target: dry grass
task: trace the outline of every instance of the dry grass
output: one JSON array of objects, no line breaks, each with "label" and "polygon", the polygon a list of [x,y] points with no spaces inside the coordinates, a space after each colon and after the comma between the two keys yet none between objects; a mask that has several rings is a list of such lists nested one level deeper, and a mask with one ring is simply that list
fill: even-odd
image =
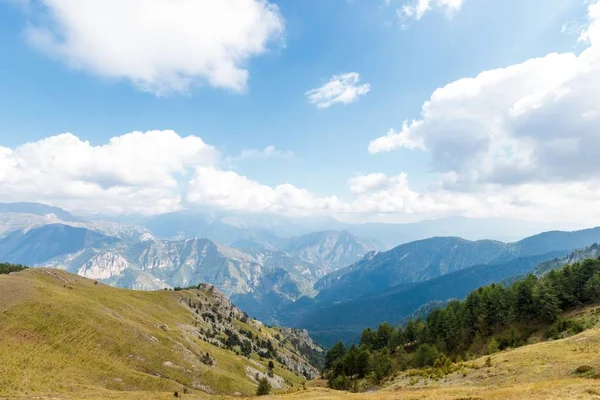
[{"label": "dry grass", "polygon": [[[66,397],[108,391],[134,391],[149,392],[166,392],[173,398],[173,392],[197,392],[200,396],[202,391],[227,394],[239,393],[250,394],[255,391],[256,384],[246,376],[246,365],[266,371],[267,360],[249,360],[198,339],[194,329],[195,315],[186,305],[186,297],[201,298],[206,302],[212,301],[209,294],[199,290],[175,292],[171,291],[143,292],[113,288],[57,270],[31,269],[22,272],[0,276],[0,397],[25,397],[54,395]],[[304,378],[278,366],[274,372],[293,384],[300,384]],[[217,364],[212,367],[200,363],[200,354],[209,352]],[[250,328],[264,339],[274,336],[272,330],[263,327],[259,333],[257,328]]]},{"label": "dry grass", "polygon": [[[254,385],[244,374],[249,361],[190,337],[178,325],[191,325],[193,316],[179,300],[188,292],[163,292],[143,293],[109,288],[68,274],[35,270],[0,278],[0,398],[21,399],[173,399],[175,390],[185,399],[232,399],[241,397],[210,395],[194,389],[183,395],[183,388],[192,386],[194,380],[223,394],[231,394],[235,391],[247,394],[254,392]],[[600,399],[600,379],[593,379],[594,374],[575,374],[579,365],[590,365],[594,372],[600,372],[600,329],[594,328],[570,338],[535,344],[491,355],[491,367],[486,367],[486,357],[465,363],[463,368],[439,380],[421,378],[406,372],[386,382],[381,390],[371,393],[354,394],[326,389],[324,381],[312,381],[303,385],[301,379],[285,370],[276,370],[294,382],[294,388],[263,399],[296,400],[334,400],[338,399],[371,400],[507,400]],[[212,368],[201,365],[188,355],[207,350],[217,359],[218,367]],[[599,312],[583,310],[577,316],[583,318],[597,318]],[[182,368],[165,367],[163,363],[167,360]],[[275,333],[263,327],[261,334],[270,336]],[[160,324],[169,324],[167,332],[159,328]]]}]

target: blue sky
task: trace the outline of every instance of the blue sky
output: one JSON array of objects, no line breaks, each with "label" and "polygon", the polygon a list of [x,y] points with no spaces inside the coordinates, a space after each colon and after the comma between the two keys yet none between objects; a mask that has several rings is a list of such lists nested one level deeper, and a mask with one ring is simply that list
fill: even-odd
[{"label": "blue sky", "polygon": [[[62,40],[65,26],[85,20],[85,11],[68,0],[26,1],[0,1],[0,48],[3,54],[0,69],[0,145],[12,153],[4,173],[18,167],[26,182],[33,174],[14,164],[19,147],[68,131],[92,147],[106,145],[110,139],[133,131],[174,130],[179,137],[196,136],[215,149],[214,161],[198,163],[224,172],[230,171],[261,186],[249,185],[246,203],[227,199],[235,195],[236,184],[217,193],[204,193],[189,197],[197,157],[165,173],[177,181],[175,193],[168,179],[135,201],[118,199],[138,197],[141,183],[128,176],[106,188],[95,178],[41,168],[59,185],[99,185],[90,193],[77,189],[62,191],[50,186],[33,191],[36,181],[21,186],[5,178],[3,200],[35,200],[73,208],[105,207],[116,212],[156,212],[183,206],[213,205],[240,210],[286,213],[324,213],[359,220],[406,220],[449,215],[527,217],[546,220],[567,203],[545,205],[544,213],[530,213],[541,206],[529,197],[530,192],[564,191],[564,182],[579,183],[587,189],[580,202],[596,200],[596,176],[583,166],[581,175],[552,171],[564,180],[526,174],[522,159],[509,176],[499,169],[489,170],[489,160],[468,168],[436,150],[434,130],[420,133],[421,139],[410,138],[411,145],[384,146],[385,150],[369,151],[369,143],[392,129],[400,132],[404,120],[420,119],[422,107],[435,90],[462,78],[477,76],[480,72],[517,65],[552,52],[577,56],[593,45],[593,39],[577,40],[595,20],[586,3],[571,0],[485,1],[432,0],[423,16],[399,18],[403,5],[415,6],[417,1],[391,0],[272,1],[264,13],[274,13],[280,18],[257,52],[240,47],[236,50],[251,53],[234,63],[249,74],[243,89],[206,82],[206,75],[192,76],[197,81],[182,92],[144,91],[124,74],[107,77],[111,61],[94,48],[84,50],[87,66],[79,65],[46,42],[32,39],[31,27],[44,28]],[[322,86],[334,76],[354,72],[370,90],[350,103],[319,108],[309,102],[305,92]],[[460,153],[474,137],[457,131],[456,142],[444,144],[456,159],[478,159],[481,153]],[[187,41],[164,28],[164,41],[159,35],[153,60],[170,57],[168,40]],[[300,194],[271,193],[267,190],[283,183],[311,193],[306,199]],[[366,188],[352,193],[349,178],[371,176]],[[532,94],[558,88],[551,78],[532,89]],[[140,203],[164,201],[164,195],[173,197],[168,207],[140,207]],[[240,11],[234,7],[219,16],[227,26]],[[393,190],[401,173],[406,175],[410,189]],[[248,22],[251,30],[267,26],[264,15]],[[541,155],[536,153],[532,169],[546,170]],[[251,150],[269,146],[277,150],[261,157]],[[128,34],[128,30],[114,22],[116,35],[98,40],[114,40],[117,33]],[[197,10],[210,18],[211,0]],[[190,63],[204,61],[212,55],[191,55]],[[533,152],[523,143],[509,152]],[[571,75],[557,82],[564,86],[573,84]],[[85,32],[95,38],[100,34],[91,25]],[[457,128],[468,122],[443,119]],[[597,140],[597,133],[581,133],[585,139]],[[186,64],[186,54],[179,54],[178,68]],[[59,20],[57,10],[67,13],[70,19]],[[242,0],[247,4],[266,6],[257,0]],[[208,41],[213,40],[212,31],[201,31]],[[119,5],[106,6],[113,13],[120,13]],[[95,190],[108,189],[114,193],[98,195]],[[87,195],[100,199],[90,206]],[[566,22],[576,33],[563,30]],[[489,199],[500,192],[505,199]],[[372,204],[383,202],[390,205],[380,208]],[[569,104],[580,104],[581,94]],[[142,157],[137,163],[153,163]],[[485,125],[478,132],[494,129]],[[58,150],[57,157],[69,157]],[[465,114],[476,112],[462,107]]]}]

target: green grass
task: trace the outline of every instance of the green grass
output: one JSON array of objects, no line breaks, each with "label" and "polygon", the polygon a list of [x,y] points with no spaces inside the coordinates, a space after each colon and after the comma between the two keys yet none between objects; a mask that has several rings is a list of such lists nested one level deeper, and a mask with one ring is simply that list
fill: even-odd
[{"label": "green grass", "polygon": [[[266,372],[268,360],[261,361],[262,368],[229,350],[217,347],[198,339],[194,324],[203,325],[187,306],[186,298],[201,299],[205,303],[215,301],[207,292],[200,290],[144,292],[113,288],[57,270],[30,269],[17,273],[0,276],[0,396],[39,395],[62,393],[85,393],[98,390],[157,392],[201,392],[253,394],[257,385],[245,374],[247,365]],[[291,384],[299,385],[305,379],[279,366],[274,370]],[[272,329],[262,327],[260,332],[255,327],[244,324],[263,339],[272,336]],[[207,352],[217,361],[212,368],[200,362],[200,355]],[[280,351],[292,353],[289,348]]]},{"label": "green grass", "polygon": [[[247,365],[267,372],[268,360],[260,360],[255,353],[249,360],[198,339],[194,332],[197,316],[187,307],[187,299],[201,299],[204,303],[214,301],[208,292],[201,290],[139,292],[108,287],[61,271],[37,269],[0,276],[0,398],[117,399],[121,400],[172,399],[176,390],[183,399],[235,399],[234,392],[252,396],[257,385],[245,375]],[[396,400],[421,399],[442,400],[475,399],[495,400],[600,399],[600,328],[600,312],[598,308],[585,308],[568,313],[565,318],[583,321],[590,329],[564,339],[546,341],[492,354],[487,366],[487,356],[466,362],[439,376],[423,372],[407,371],[381,383],[377,391],[370,393],[350,393],[328,390],[322,381],[307,382],[275,361],[275,373],[295,385],[264,399],[293,400]],[[279,329],[262,326],[252,321],[245,323],[234,319],[233,324],[263,338],[275,340]],[[199,355],[207,350],[218,364],[211,368],[199,362]],[[209,396],[198,385],[203,385],[218,394]],[[581,365],[591,366],[591,371],[576,373]],[[287,344],[278,351],[293,354]],[[171,362],[173,366],[165,366],[165,361]],[[168,324],[167,331],[160,327]]]}]

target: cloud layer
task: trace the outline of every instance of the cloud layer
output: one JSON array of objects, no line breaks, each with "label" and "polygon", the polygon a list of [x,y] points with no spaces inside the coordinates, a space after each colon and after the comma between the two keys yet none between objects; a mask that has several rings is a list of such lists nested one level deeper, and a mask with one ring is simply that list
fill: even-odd
[{"label": "cloud layer", "polygon": [[600,220],[600,210],[595,206],[600,195],[600,184],[580,181],[555,182],[542,185],[530,183],[493,191],[466,192],[442,186],[418,190],[411,188],[407,174],[403,173],[393,176],[377,173],[355,176],[348,180],[349,195],[319,195],[289,183],[270,186],[222,167],[222,156],[215,148],[194,136],[183,137],[172,131],[131,132],[114,137],[107,144],[94,145],[68,132],[14,148],[0,147],[0,201],[30,201],[47,203],[75,210],[105,213],[134,213],[151,214],[171,211],[186,207],[215,207],[225,210],[274,213],[283,215],[306,216],[326,215],[352,221],[403,221],[409,214],[421,219],[454,215],[481,217],[491,216],[592,223]]},{"label": "cloud layer", "polygon": [[422,108],[421,118],[404,124],[401,130],[373,140],[369,145],[369,151],[374,154],[401,148],[421,148],[431,153],[431,169],[444,175],[444,186],[457,190],[474,191],[490,185],[507,187],[535,183],[586,182],[599,179],[597,151],[600,146],[600,26],[600,1],[589,6],[590,24],[580,38],[589,44],[579,55],[572,53],[552,54],[507,67],[483,72],[473,78],[464,78],[436,90]]},{"label": "cloud layer", "polygon": [[358,100],[359,97],[368,94],[371,88],[369,83],[360,84],[360,76],[357,72],[352,72],[339,75],[335,75],[326,83],[321,87],[307,91],[306,94],[311,104],[315,105],[319,108],[327,108],[335,104],[349,104]]},{"label": "cloud layer", "polygon": [[243,65],[252,57],[266,52],[270,42],[281,37],[284,30],[284,23],[276,5],[264,0],[108,0],[92,2],[76,0],[42,0],[43,6],[32,8],[32,22],[26,32],[28,40],[41,51],[72,67],[110,78],[127,79],[140,89],[160,95],[187,91],[194,85],[203,84],[240,91],[245,89],[249,74]]},{"label": "cloud layer", "polygon": [[217,162],[218,152],[196,136],[182,137],[172,131],[150,131],[145,133],[135,132],[112,138],[107,144],[95,146],[69,133],[65,133],[27,144],[13,149],[0,147],[0,199],[4,201],[40,201],[97,212],[130,212],[151,213],[167,211],[178,207],[181,199],[178,187],[178,178],[187,174],[191,168],[201,165],[212,165]]}]

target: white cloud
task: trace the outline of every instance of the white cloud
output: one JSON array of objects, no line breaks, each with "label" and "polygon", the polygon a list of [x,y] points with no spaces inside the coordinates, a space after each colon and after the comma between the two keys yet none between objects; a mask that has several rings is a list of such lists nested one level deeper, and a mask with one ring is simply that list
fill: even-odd
[{"label": "white cloud", "polygon": [[92,211],[154,213],[179,208],[180,197],[178,186],[178,178],[185,175],[198,165],[212,165],[217,162],[218,152],[196,136],[182,137],[172,131],[150,131],[145,133],[135,132],[112,138],[107,144],[95,146],[69,133],[57,135],[12,149],[0,147],[0,201],[43,201],[64,206]]},{"label": "white cloud", "polygon": [[262,149],[247,149],[243,150],[238,156],[232,157],[227,157],[227,162],[232,163],[238,161],[253,159],[285,158],[284,159],[295,157],[293,151],[282,151],[275,148],[277,147],[270,145]]},{"label": "white cloud", "polygon": [[134,132],[112,138],[106,144],[94,145],[68,133],[54,136],[14,148],[0,147],[0,201],[30,201],[47,203],[76,210],[107,213],[137,213],[150,214],[170,211],[185,207],[216,207],[227,210],[266,212],[298,216],[326,215],[357,222],[372,221],[401,221],[410,215],[420,218],[432,218],[456,214],[477,217],[492,216],[591,223],[600,220],[600,209],[595,207],[600,197],[600,183],[596,181],[556,182],[547,184],[531,183],[491,191],[463,192],[440,186],[416,190],[410,187],[407,175],[403,173],[393,176],[377,173],[352,177],[348,182],[352,197],[344,199],[335,195],[322,196],[288,183],[269,186],[233,171],[219,169],[220,157],[217,151],[197,136],[183,137],[172,131],[150,131],[145,133]]},{"label": "white cloud", "polygon": [[249,59],[266,51],[270,42],[281,37],[284,29],[284,23],[277,6],[265,0],[104,0],[91,1],[70,0],[42,0],[43,6],[32,10],[34,17],[26,32],[29,41],[42,51],[74,68],[86,70],[99,76],[129,80],[140,89],[160,95],[188,91],[192,86],[203,84],[240,91],[245,89],[249,74],[244,66]]},{"label": "white cloud", "polygon": [[318,88],[310,90],[305,93],[308,97],[311,104],[315,104],[319,108],[327,108],[337,103],[348,104],[358,100],[359,97],[367,94],[371,89],[369,83],[359,84],[360,80],[360,75],[356,71],[339,75],[335,75],[326,83],[322,86]]},{"label": "white cloud", "polygon": [[463,5],[465,0],[413,0],[413,2],[409,4],[405,4],[396,11],[402,25],[405,28],[410,20],[419,20],[427,13],[435,9],[443,11],[447,17],[451,17],[458,12],[459,12]]},{"label": "white cloud", "polygon": [[380,188],[386,186],[390,181],[388,176],[382,173],[373,173],[366,175],[360,175],[349,179],[348,183],[349,183],[351,192],[355,194],[363,194],[368,192],[374,189]]},{"label": "white cloud", "polygon": [[399,132],[392,132],[371,142],[368,149],[372,154],[404,147],[425,149],[431,153],[431,165],[434,171],[444,174],[444,186],[456,190],[491,190],[498,186],[507,187],[520,185],[585,182],[589,186],[600,179],[597,151],[600,146],[600,52],[600,1],[589,5],[589,24],[580,37],[589,44],[579,55],[572,53],[552,54],[507,67],[483,72],[473,78],[464,78],[437,89],[423,107],[420,119],[405,124]]},{"label": "white cloud", "polygon": [[212,205],[231,210],[258,211],[264,211],[290,215],[300,215],[317,214],[327,210],[334,210],[339,207],[341,203],[335,196],[320,198],[305,189],[301,189],[289,184],[282,184],[275,187],[264,185],[231,171],[222,171],[212,167],[199,167],[190,183],[187,199],[190,204],[205,205]]}]

